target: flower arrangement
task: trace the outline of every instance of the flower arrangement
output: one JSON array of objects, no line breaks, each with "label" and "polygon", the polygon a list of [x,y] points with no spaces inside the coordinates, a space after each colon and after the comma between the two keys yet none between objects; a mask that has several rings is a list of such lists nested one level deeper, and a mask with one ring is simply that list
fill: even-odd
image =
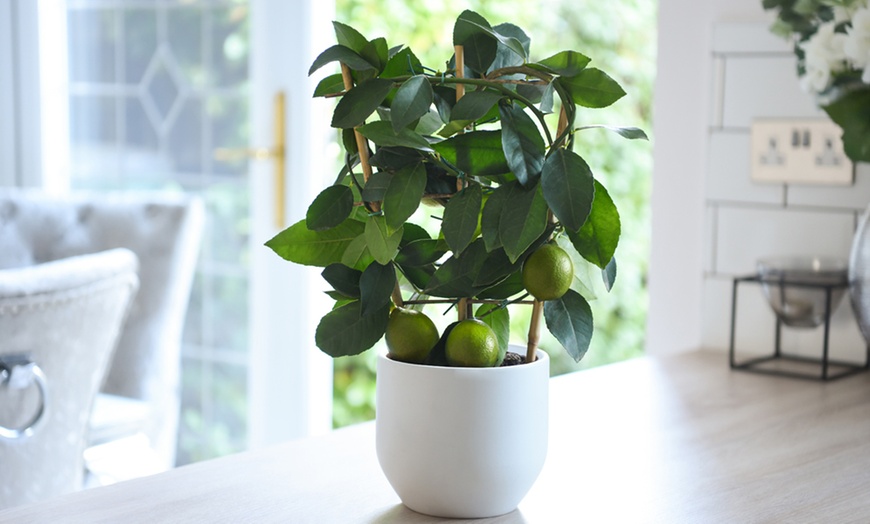
[{"label": "flower arrangement", "polygon": [[845,153],[854,161],[870,161],[870,2],[866,0],[763,0],[763,8],[777,10],[777,19],[771,29],[776,34],[793,40],[801,88],[815,96],[818,103],[842,129]]}]

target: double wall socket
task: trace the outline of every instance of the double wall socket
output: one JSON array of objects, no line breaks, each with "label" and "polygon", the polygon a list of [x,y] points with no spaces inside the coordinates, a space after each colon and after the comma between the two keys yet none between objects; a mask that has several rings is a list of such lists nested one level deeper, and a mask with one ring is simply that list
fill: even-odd
[{"label": "double wall socket", "polygon": [[854,183],[854,170],[852,162],[845,156],[842,145],[840,128],[830,120],[822,118],[814,119],[758,119],[753,121],[751,131],[751,177],[753,181],[763,183],[780,183],[822,185],[850,185]]}]

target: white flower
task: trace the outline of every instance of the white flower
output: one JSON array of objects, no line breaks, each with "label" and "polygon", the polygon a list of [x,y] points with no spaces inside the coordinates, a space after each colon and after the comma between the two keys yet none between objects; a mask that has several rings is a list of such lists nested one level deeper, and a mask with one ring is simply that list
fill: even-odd
[{"label": "white flower", "polygon": [[807,54],[814,54],[820,59],[826,60],[833,71],[842,70],[845,66],[844,62],[846,57],[844,48],[847,38],[846,34],[835,32],[836,24],[833,22],[829,22],[819,25],[817,32],[807,41],[800,45]]},{"label": "white flower", "polygon": [[834,32],[836,24],[832,21],[819,26],[817,32],[808,40],[800,45],[805,54],[804,61],[806,73],[801,79],[801,85],[804,90],[811,93],[820,93],[829,87],[832,74],[843,71],[846,67],[846,56],[844,48],[846,41],[846,34]]},{"label": "white flower", "polygon": [[830,83],[831,77],[831,71],[826,61],[822,60],[811,61],[808,54],[805,63],[805,73],[800,79],[801,88],[806,92],[813,94],[817,94],[827,89]]},{"label": "white flower", "polygon": [[[862,69],[870,65],[870,9],[863,8],[857,11],[852,20],[852,25],[847,31],[847,37],[844,46],[844,51],[846,56],[857,69]],[[867,82],[867,76],[865,70],[864,81]]]}]

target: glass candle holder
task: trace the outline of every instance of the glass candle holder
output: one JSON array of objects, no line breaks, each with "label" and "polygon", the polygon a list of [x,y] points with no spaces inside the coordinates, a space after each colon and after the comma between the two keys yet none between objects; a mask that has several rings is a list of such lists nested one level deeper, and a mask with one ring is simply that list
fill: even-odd
[{"label": "glass candle holder", "polygon": [[839,259],[820,257],[772,257],[757,261],[757,270],[764,294],[779,319],[787,326],[811,328],[816,327],[825,322],[827,291],[831,292],[830,315],[835,311],[847,288],[847,261]]}]

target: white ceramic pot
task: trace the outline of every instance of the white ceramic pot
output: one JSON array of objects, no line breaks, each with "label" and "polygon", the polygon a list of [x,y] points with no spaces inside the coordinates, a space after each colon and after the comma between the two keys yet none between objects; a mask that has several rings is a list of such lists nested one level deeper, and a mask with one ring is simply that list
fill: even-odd
[{"label": "white ceramic pot", "polygon": [[[539,350],[535,363],[496,368],[461,368],[426,366],[395,361],[382,354],[378,357],[376,430],[378,459],[387,479],[406,506],[417,512],[433,516],[457,518],[478,518],[500,515],[514,510],[536,480],[545,460],[548,435],[548,397],[549,363],[547,354]],[[512,351],[524,354],[524,348],[513,347]]]}]

